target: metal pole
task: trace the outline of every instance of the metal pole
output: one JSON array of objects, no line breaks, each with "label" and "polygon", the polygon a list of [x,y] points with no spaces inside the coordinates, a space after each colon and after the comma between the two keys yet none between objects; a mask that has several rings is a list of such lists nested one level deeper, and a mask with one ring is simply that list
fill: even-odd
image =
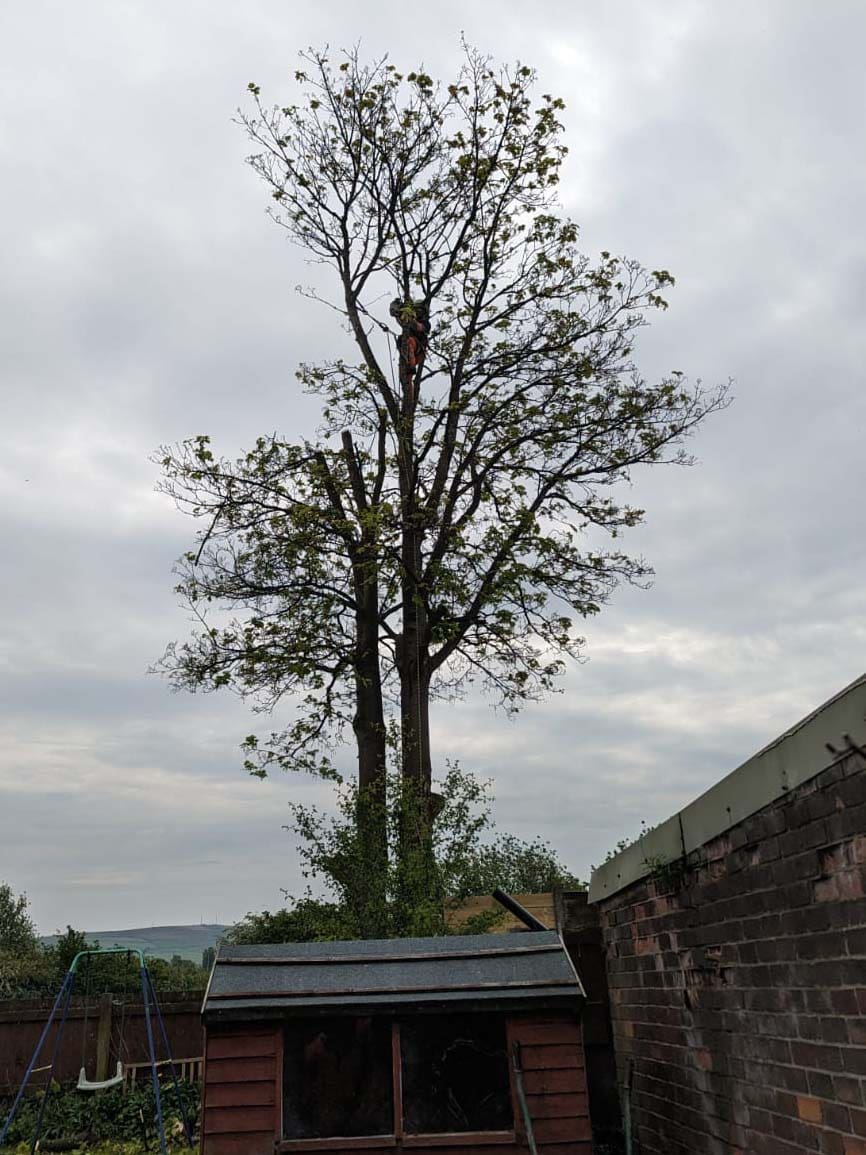
[{"label": "metal pole", "polygon": [[158,1077],[148,996],[148,974],[146,966],[141,965],[141,979],[146,1029],[151,1063],[152,1081],[156,1107],[160,1144],[162,1155],[167,1155],[163,1117]]},{"label": "metal pole", "polygon": [[193,1148],[193,1141],[192,1132],[179,1086],[179,1081],[159,1004],[150,974],[146,971],[147,980],[152,998],[153,1005],[156,1011],[157,1019],[166,1053],[173,1081],[176,1100],[182,1117],[185,1133],[189,1147]]},{"label": "metal pole", "polygon": [[69,988],[68,993],[70,997],[74,980],[74,973],[71,969],[65,976],[51,1012],[42,1032],[25,1073],[24,1078],[0,1134],[0,1148],[4,1144],[7,1133],[14,1119],[28,1083],[53,1021],[63,999],[67,992],[67,985]]},{"label": "metal pole", "polygon": [[527,1103],[523,1081],[523,1074],[520,1056],[520,1044],[516,1041],[513,1046],[512,1056],[516,1087],[529,1149],[532,1155],[537,1155],[537,1148],[534,1135],[532,1120]]},{"label": "metal pole", "polygon": [[129,955],[134,954],[138,955],[141,968],[145,965],[143,952],[138,948],[116,947],[110,948],[98,948],[86,949],[78,953],[74,958],[70,967],[70,973],[74,973],[77,969],[80,961],[84,958],[88,956],[122,953]]},{"label": "metal pole", "polygon": [[624,1138],[626,1155],[633,1155],[633,1139],[632,1130],[631,1099],[634,1064],[632,1059],[628,1059],[624,1089]]},{"label": "metal pole", "polygon": [[34,1155],[41,1132],[46,1108],[51,1092],[55,1069],[59,1052],[61,1040],[71,999],[72,987],[71,982],[64,1002],[62,1016],[56,1034],[52,1055],[47,1086],[41,1102],[33,1135],[30,1146],[30,1155]]},{"label": "metal pole", "polygon": [[539,932],[548,931],[548,927],[528,911],[511,896],[499,888],[495,888],[492,893],[492,897],[527,926],[530,930]]}]

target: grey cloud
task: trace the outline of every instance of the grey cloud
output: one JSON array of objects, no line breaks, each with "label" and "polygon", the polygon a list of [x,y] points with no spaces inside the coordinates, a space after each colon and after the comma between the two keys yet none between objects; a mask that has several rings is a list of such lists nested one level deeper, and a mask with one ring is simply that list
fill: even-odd
[{"label": "grey cloud", "polygon": [[0,286],[0,876],[30,891],[41,928],[228,917],[280,901],[279,885],[301,886],[289,838],[281,829],[288,797],[323,798],[320,786],[295,779],[248,783],[238,769],[237,740],[269,725],[231,697],[177,697],[143,671],[187,624],[172,592],[171,564],[194,530],[151,490],[157,473],[147,458],[159,443],[210,431],[218,448],[233,454],[264,430],[300,437],[315,427],[315,402],[297,393],[295,365],[347,346],[326,313],[293,291],[320,276],[263,215],[268,197],[242,163],[247,143],[232,118],[251,78],[275,101],[288,95],[298,47],[363,41],[363,50],[450,71],[459,57],[459,33],[503,59],[518,55],[540,68],[542,90],[564,95],[570,154],[562,194],[590,252],[609,247],[677,274],[670,311],[643,334],[637,360],[648,377],[675,367],[711,382],[735,377],[736,402],[694,441],[699,467],[637,475],[629,497],[649,513],[626,543],[656,566],[650,592],[620,590],[599,618],[583,623],[590,662],[568,673],[564,694],[508,723],[474,696],[435,711],[439,752],[496,779],[500,826],[547,836],[584,873],[618,838],[680,806],[862,670],[866,616],[862,527],[866,249],[860,218],[864,181],[862,44],[866,15],[861,3],[637,2],[586,8],[556,0],[536,5],[445,2],[419,38],[394,6],[338,3],[302,11],[270,0],[65,6],[39,0],[0,11],[7,60],[0,168],[4,192]]}]

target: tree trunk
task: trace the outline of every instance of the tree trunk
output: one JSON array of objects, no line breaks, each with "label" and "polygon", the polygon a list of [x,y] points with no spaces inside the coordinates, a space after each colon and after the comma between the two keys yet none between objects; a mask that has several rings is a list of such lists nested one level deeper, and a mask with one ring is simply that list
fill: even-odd
[{"label": "tree trunk", "polygon": [[399,933],[429,933],[429,927],[442,912],[442,896],[437,893],[432,834],[433,811],[431,794],[432,772],[429,718],[429,626],[426,601],[420,586],[424,529],[419,519],[414,432],[420,364],[412,372],[406,360],[407,340],[403,340],[400,352],[401,417],[399,442],[402,532],[401,551],[402,577],[402,631],[397,652],[397,664],[400,680],[401,745],[401,774],[402,788],[398,880],[402,908],[411,914]]},{"label": "tree trunk", "polygon": [[387,752],[379,654],[379,635],[378,572],[374,561],[361,553],[353,563],[356,604],[356,645],[355,662],[356,710],[353,723],[358,755],[358,802],[357,823],[361,860],[357,888],[357,916],[363,937],[377,937],[386,935],[386,889],[388,865],[386,776]]},{"label": "tree trunk", "polygon": [[398,653],[401,711],[401,776],[402,786],[398,882],[402,908],[406,916],[399,934],[434,934],[444,908],[444,897],[438,890],[432,828],[435,813],[431,788],[432,776],[429,713],[430,670],[429,665],[429,628],[426,606],[414,578],[420,571],[420,531],[409,526],[404,528],[403,558],[404,570],[403,603],[403,630]]},{"label": "tree trunk", "polygon": [[419,532],[411,527],[404,531],[403,555],[404,575],[402,606],[403,627],[399,667],[401,688],[401,738],[402,776],[415,784],[415,788],[425,797],[429,797],[432,775],[429,724],[429,631],[426,608],[413,576],[420,571]]}]

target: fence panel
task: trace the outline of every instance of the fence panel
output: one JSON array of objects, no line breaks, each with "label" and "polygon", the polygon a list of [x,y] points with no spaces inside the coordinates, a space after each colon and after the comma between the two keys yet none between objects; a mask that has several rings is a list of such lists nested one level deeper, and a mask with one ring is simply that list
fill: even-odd
[{"label": "fence panel", "polygon": [[[144,1012],[141,1000],[115,994],[110,1001],[74,999],[69,1009],[58,1058],[57,1076],[61,1082],[75,1081],[83,1064],[90,1079],[104,1078],[120,1059],[124,1064],[139,1065],[149,1062]],[[0,1094],[8,1094],[19,1085],[51,1009],[52,1000],[0,1000]],[[196,1059],[203,1054],[203,1036],[200,1015],[202,994],[197,992],[160,993],[159,1000],[173,1057],[184,1060]],[[49,1033],[32,1082],[36,1086],[44,1085],[48,1077],[47,1069],[57,1029],[56,1024]],[[154,1032],[158,1060],[166,1058],[159,1031]]]}]

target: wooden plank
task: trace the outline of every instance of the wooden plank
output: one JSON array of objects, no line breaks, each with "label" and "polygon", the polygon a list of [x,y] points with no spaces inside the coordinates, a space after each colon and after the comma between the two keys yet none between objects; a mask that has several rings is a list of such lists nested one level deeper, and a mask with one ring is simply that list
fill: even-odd
[{"label": "wooden plank", "polygon": [[109,993],[103,993],[99,998],[95,1081],[106,1081],[109,1074],[109,1064],[112,1027],[113,995]]},{"label": "wooden plank", "polygon": [[[438,993],[532,989],[562,987],[577,988],[577,979],[570,978],[462,983],[458,984],[426,984],[415,986],[393,986],[352,987],[351,995],[376,995]],[[346,998],[347,991],[340,989],[311,988],[268,991],[240,991],[212,993],[209,997],[209,1003],[220,1001],[263,1000],[271,1001],[277,999],[315,998],[324,1001],[332,997]]]},{"label": "wooden plank", "polygon": [[467,1150],[474,1150],[479,1147],[489,1148],[507,1146],[513,1148],[516,1141],[515,1132],[468,1132],[464,1133],[446,1133],[434,1135],[403,1136],[401,1147],[416,1149],[434,1149],[449,1148],[453,1151],[455,1145]]},{"label": "wooden plank", "polygon": [[542,1094],[583,1093],[585,1090],[584,1075],[580,1067],[571,1069],[539,1070],[524,1070],[524,1086],[527,1094]]},{"label": "wooden plank", "polygon": [[530,1114],[533,1119],[579,1117],[588,1116],[588,1096],[575,1091],[570,1093],[550,1094],[527,1094],[526,1098]]},{"label": "wooden plank", "polygon": [[580,1048],[582,1044],[581,1030],[578,1023],[565,1020],[550,1023],[522,1022],[514,1020],[514,1036],[520,1043],[524,1047],[535,1045],[567,1045]]},{"label": "wooden plank", "polygon": [[467,1144],[466,1139],[472,1137],[451,1136],[447,1144],[432,1146],[419,1139],[417,1143],[413,1141],[410,1145],[404,1141],[403,1147],[411,1149],[415,1155],[443,1155],[444,1151],[451,1155],[472,1155],[481,1148],[485,1155],[515,1155],[515,1151],[521,1151],[525,1149],[514,1139],[504,1142],[493,1142],[488,1144],[486,1140],[482,1142],[473,1141]]},{"label": "wooden plank", "polygon": [[340,1155],[345,1151],[358,1150],[387,1152],[396,1149],[411,1149],[414,1155],[441,1155],[446,1152],[450,1155],[473,1155],[481,1147],[486,1155],[515,1155],[516,1151],[524,1150],[513,1137],[504,1141],[498,1138],[496,1133],[485,1133],[481,1136],[454,1134],[439,1136],[406,1137],[398,1144],[394,1137],[371,1137],[332,1139],[288,1140],[276,1144],[276,1151],[285,1155],[292,1152],[315,1152],[319,1155]]},{"label": "wooden plank", "polygon": [[278,1143],[283,1138],[284,1114],[284,1067],[285,1033],[281,1026],[277,1026],[272,1029],[276,1047],[274,1083],[276,1100],[274,1114],[274,1144]]},{"label": "wooden plank", "polygon": [[580,1049],[574,1045],[558,1044],[549,1046],[521,1046],[521,1063],[524,1071],[540,1069],[559,1069],[580,1068],[584,1066],[583,1056]]},{"label": "wooden plank", "polygon": [[489,1145],[485,1141],[481,1143],[474,1141],[466,1145],[466,1137],[454,1136],[449,1138],[448,1145],[442,1144],[436,1146],[422,1145],[423,1141],[409,1143],[403,1142],[402,1147],[413,1150],[413,1155],[441,1155],[446,1152],[450,1155],[474,1155],[479,1149],[483,1150],[484,1155],[515,1155],[515,1151],[525,1151],[524,1147],[513,1140],[504,1143],[500,1142],[495,1142]]},{"label": "wooden plank", "polygon": [[275,1059],[272,1055],[268,1057],[241,1059],[209,1059],[207,1063],[207,1085],[212,1084],[267,1080],[273,1080],[275,1076]]},{"label": "wooden plank", "polygon": [[265,1034],[219,1035],[211,1034],[208,1043],[208,1059],[260,1057],[276,1055],[276,1040],[272,1031]]},{"label": "wooden plank", "polygon": [[592,1144],[591,1140],[571,1143],[549,1145],[545,1144],[541,1148],[542,1155],[593,1155],[592,1150]]},{"label": "wooden plank", "polygon": [[511,1116],[515,1130],[515,1142],[524,1143],[526,1139],[525,1123],[519,1097],[517,1083],[518,1079],[515,1067],[515,1053],[519,1050],[514,1031],[515,1021],[507,1017],[505,1025],[506,1029],[506,1039],[509,1085],[509,1093],[511,1109]]},{"label": "wooden plank", "polygon": [[384,955],[379,954],[320,956],[237,956],[220,959],[218,965],[222,967],[231,966],[319,966],[357,964],[373,965],[394,962],[442,961],[548,953],[562,953],[562,943],[556,942],[542,945],[532,944],[503,947],[476,948],[471,950],[461,950],[418,952],[410,953],[400,952]]},{"label": "wooden plank", "polygon": [[396,1145],[396,1140],[394,1136],[371,1136],[367,1137],[327,1138],[284,1140],[276,1144],[277,1152],[312,1151],[326,1154],[332,1152],[338,1155],[341,1151],[362,1149],[367,1150],[386,1150],[393,1149]]},{"label": "wooden plank", "polygon": [[533,1127],[534,1133],[537,1144],[542,1145],[550,1143],[568,1143],[591,1139],[591,1128],[588,1116],[580,1118],[556,1118],[533,1120]]},{"label": "wooden plank", "polygon": [[216,1107],[208,1108],[204,1115],[204,1134],[242,1134],[269,1129],[273,1137],[274,1107],[270,1106]]},{"label": "wooden plank", "polygon": [[256,1106],[274,1105],[276,1101],[276,1090],[275,1083],[269,1079],[264,1081],[211,1084],[205,1090],[205,1109],[215,1107]]},{"label": "wooden plank", "polygon": [[395,1137],[402,1138],[404,1125],[402,1081],[402,1061],[400,1027],[399,1021],[395,1020],[391,1025],[392,1057],[392,1087],[394,1126]]},{"label": "wooden plank", "polygon": [[274,1137],[271,1129],[267,1131],[237,1135],[224,1135],[220,1134],[204,1135],[202,1147],[202,1155],[273,1155],[274,1149]]},{"label": "wooden plank", "polygon": [[211,1031],[213,1037],[239,1037],[266,1036],[270,1037],[273,1033],[273,1026],[269,1024],[264,1025],[252,1022],[240,1024],[223,1023],[212,1026]]}]

